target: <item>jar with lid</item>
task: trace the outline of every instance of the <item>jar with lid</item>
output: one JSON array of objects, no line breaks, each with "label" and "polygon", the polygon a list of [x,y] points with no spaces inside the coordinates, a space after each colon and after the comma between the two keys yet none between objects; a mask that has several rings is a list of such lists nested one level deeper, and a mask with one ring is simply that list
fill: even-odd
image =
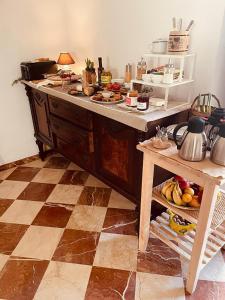
[{"label": "jar with lid", "polygon": [[164,68],[163,83],[168,84],[172,84],[174,80],[174,75],[175,69],[173,64],[169,63],[170,64],[166,64]]},{"label": "jar with lid", "polygon": [[141,111],[145,111],[146,110],[149,108],[149,93],[146,92],[142,92],[138,98],[137,99],[137,110]]},{"label": "jar with lid", "polygon": [[143,58],[142,56],[141,61],[138,62],[137,67],[137,74],[136,78],[137,80],[141,80],[142,78],[142,74],[146,74],[147,70],[147,64],[145,60]]},{"label": "jar with lid", "polygon": [[101,83],[104,87],[105,86],[110,83],[111,83],[112,75],[110,71],[103,71],[101,74]]}]

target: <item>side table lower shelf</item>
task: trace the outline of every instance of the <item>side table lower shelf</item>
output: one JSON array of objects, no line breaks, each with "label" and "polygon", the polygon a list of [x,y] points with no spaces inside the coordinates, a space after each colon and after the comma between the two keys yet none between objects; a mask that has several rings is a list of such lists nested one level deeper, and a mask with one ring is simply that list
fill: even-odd
[{"label": "side table lower shelf", "polygon": [[[155,219],[157,220],[151,221],[150,226],[150,231],[154,236],[158,238],[169,246],[186,260],[190,261],[191,257],[192,249],[195,237],[195,232],[194,230],[190,232],[183,236],[176,234],[169,226],[169,216],[167,213],[163,213]],[[225,220],[223,223],[210,233],[208,239],[204,256],[201,267],[202,268],[213,258],[225,243]]]}]

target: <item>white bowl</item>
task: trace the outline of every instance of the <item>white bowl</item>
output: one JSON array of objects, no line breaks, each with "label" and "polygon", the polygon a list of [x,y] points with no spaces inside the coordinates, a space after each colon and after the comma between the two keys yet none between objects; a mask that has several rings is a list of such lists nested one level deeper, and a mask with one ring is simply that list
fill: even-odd
[{"label": "white bowl", "polygon": [[124,79],[123,78],[119,78],[117,79],[112,79],[111,82],[114,83],[118,83],[122,85],[124,83]]},{"label": "white bowl", "polygon": [[155,74],[151,74],[151,81],[156,84],[157,84],[161,83],[163,79],[163,75]]},{"label": "white bowl", "polygon": [[110,98],[108,97],[112,96],[113,93],[109,91],[105,91],[101,92],[101,93],[104,98]]},{"label": "white bowl", "polygon": [[142,74],[142,80],[146,82],[151,82],[151,74]]}]

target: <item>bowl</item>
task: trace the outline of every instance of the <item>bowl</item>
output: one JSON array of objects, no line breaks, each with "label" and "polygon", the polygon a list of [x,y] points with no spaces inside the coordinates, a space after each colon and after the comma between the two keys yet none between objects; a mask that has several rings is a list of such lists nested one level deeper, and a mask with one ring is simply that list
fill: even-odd
[{"label": "bowl", "polygon": [[110,98],[111,97],[113,93],[109,91],[102,91],[101,93],[104,98]]},{"label": "bowl", "polygon": [[155,73],[150,74],[151,76],[151,81],[156,84],[157,84],[161,83],[163,79],[163,75]]},{"label": "bowl", "polygon": [[124,83],[124,79],[123,78],[119,78],[117,79],[112,79],[111,82],[114,83],[118,83],[122,85]]},{"label": "bowl", "polygon": [[142,80],[146,82],[151,82],[151,74],[142,74]]}]

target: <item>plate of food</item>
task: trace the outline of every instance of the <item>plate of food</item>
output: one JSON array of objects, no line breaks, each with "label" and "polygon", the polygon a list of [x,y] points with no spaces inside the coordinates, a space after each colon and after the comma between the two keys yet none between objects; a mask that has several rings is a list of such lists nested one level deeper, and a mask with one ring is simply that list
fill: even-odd
[{"label": "plate of food", "polygon": [[91,97],[90,98],[91,101],[100,104],[117,104],[123,102],[125,97],[120,94],[121,93],[106,92],[102,91],[104,92],[99,92],[95,95]]}]

